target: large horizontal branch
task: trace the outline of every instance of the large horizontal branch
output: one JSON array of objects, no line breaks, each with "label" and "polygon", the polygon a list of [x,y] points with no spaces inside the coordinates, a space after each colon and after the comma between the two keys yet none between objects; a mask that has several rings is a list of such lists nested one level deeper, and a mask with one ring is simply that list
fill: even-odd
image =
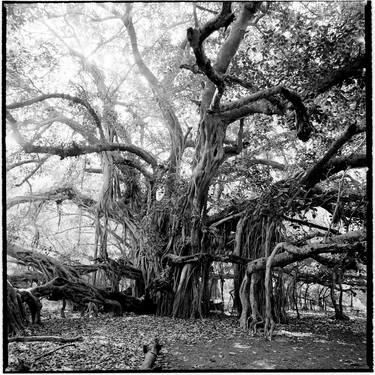
[{"label": "large horizontal branch", "polygon": [[7,200],[7,209],[19,204],[27,203],[32,202],[57,201],[71,200],[75,202],[79,206],[91,207],[95,206],[97,202],[91,198],[82,194],[75,189],[71,187],[62,187],[58,188],[36,194],[32,194],[27,196],[18,196],[11,198]]},{"label": "large horizontal branch", "polygon": [[101,139],[105,139],[100,119],[99,118],[95,111],[88,102],[80,98],[72,96],[67,94],[59,93],[52,93],[50,94],[46,94],[27,100],[10,104],[5,107],[9,110],[20,108],[27,106],[49,99],[54,98],[58,98],[70,101],[74,103],[79,104],[85,107],[92,117],[95,123],[98,128]]},{"label": "large horizontal branch", "polygon": [[346,66],[338,70],[334,71],[327,77],[322,80],[318,80],[313,86],[311,90],[318,94],[324,93],[325,92],[334,86],[339,84],[349,78],[362,73],[363,68],[365,68],[368,57],[364,54],[358,56],[354,61],[350,61]]},{"label": "large horizontal branch", "polygon": [[[362,242],[366,237],[364,233],[360,232],[350,232],[345,235],[335,236],[331,237],[331,241],[335,241],[337,242],[323,243],[318,243],[306,244],[302,246],[296,246],[286,242],[278,244],[283,252],[274,256],[271,267],[283,267],[289,264],[309,258],[319,254],[328,253],[362,252],[366,250],[366,242]],[[267,257],[262,257],[250,262],[247,266],[247,273],[249,274],[267,269],[266,268]]]},{"label": "large horizontal branch", "polygon": [[[291,276],[296,277],[296,282],[302,282],[306,284],[319,284],[323,286],[332,287],[332,276],[331,272],[323,271],[316,273],[310,273],[298,271],[296,275],[294,270],[289,270],[284,267],[283,272],[288,274]],[[348,273],[344,273],[342,283],[351,287],[362,287],[362,288],[367,286],[366,278],[364,275],[359,277]]]},{"label": "large horizontal branch", "polygon": [[226,122],[231,123],[240,119],[256,113],[262,113],[268,115],[272,115],[276,114],[281,115],[283,114],[278,108],[274,106],[267,100],[261,98],[261,100],[241,106],[242,107],[220,112],[220,118]]},{"label": "large horizontal branch", "polygon": [[173,254],[169,254],[164,257],[173,263],[177,264],[181,264],[201,262],[208,261],[217,261],[221,262],[241,264],[245,264],[250,263],[251,259],[241,257],[237,255],[232,254],[228,255],[217,255],[205,253],[199,253],[191,255],[185,256],[180,256]]},{"label": "large horizontal branch", "polygon": [[241,107],[250,103],[255,102],[261,99],[265,99],[277,94],[283,94],[287,92],[291,93],[292,92],[286,89],[281,86],[276,86],[268,89],[261,90],[245,97],[232,102],[228,104],[222,106],[222,110],[223,112],[241,108]]},{"label": "large horizontal branch", "polygon": [[[250,104],[258,101],[262,99],[268,99],[278,94],[282,95],[287,100],[293,104],[296,116],[297,137],[303,141],[307,141],[312,130],[313,129],[308,117],[307,111],[299,95],[281,86],[276,86],[271,88],[259,91],[222,107],[223,114],[225,118],[232,122],[240,118],[248,115],[247,112]],[[278,106],[274,106],[277,110],[272,111],[279,114],[283,114]]]},{"label": "large horizontal branch", "polygon": [[354,156],[333,158],[322,168],[321,173],[321,179],[323,180],[339,172],[347,169],[360,168],[364,168],[369,166],[370,161],[365,154]]},{"label": "large horizontal branch", "polygon": [[154,168],[157,167],[157,162],[154,156],[153,156],[148,152],[134,145],[118,143],[105,143],[93,145],[83,145],[77,144],[73,142],[71,146],[64,147],[64,146],[59,147],[34,145],[27,142],[23,147],[26,153],[42,153],[46,154],[57,155],[61,157],[61,158],[78,156],[86,154],[94,153],[98,153],[106,151],[123,151],[132,153],[138,156],[148,163]]},{"label": "large horizontal branch", "polygon": [[[322,158],[305,173],[300,182],[303,185],[307,187],[311,187],[320,181],[325,178],[329,170],[327,170],[328,163],[330,160],[345,143],[351,139],[354,135],[365,131],[365,128],[362,128],[355,124],[351,124],[341,136],[333,143],[329,149]],[[346,162],[337,162],[336,158],[337,167],[334,164],[330,165],[330,169],[334,168],[338,171],[338,166],[344,167],[346,164],[349,165],[349,159],[346,160]]]}]

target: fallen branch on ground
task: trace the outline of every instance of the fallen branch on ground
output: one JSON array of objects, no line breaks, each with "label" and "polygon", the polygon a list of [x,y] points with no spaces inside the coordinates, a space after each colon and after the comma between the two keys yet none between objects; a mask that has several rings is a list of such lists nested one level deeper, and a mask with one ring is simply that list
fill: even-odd
[{"label": "fallen branch on ground", "polygon": [[155,337],[153,345],[151,349],[149,349],[147,345],[143,345],[143,350],[145,354],[145,358],[144,361],[140,367],[141,370],[153,369],[152,368],[160,351],[162,346],[159,343],[158,339],[156,338]]},{"label": "fallen branch on ground", "polygon": [[18,336],[14,337],[8,338],[8,342],[33,342],[37,341],[54,342],[66,343],[70,342],[83,341],[83,337],[79,336],[71,338],[67,338],[56,336]]}]

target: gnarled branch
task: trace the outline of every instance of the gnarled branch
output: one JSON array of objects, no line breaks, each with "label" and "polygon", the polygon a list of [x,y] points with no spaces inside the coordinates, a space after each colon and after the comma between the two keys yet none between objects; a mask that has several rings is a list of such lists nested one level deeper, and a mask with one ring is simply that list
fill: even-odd
[{"label": "gnarled branch", "polygon": [[[275,95],[280,94],[287,100],[291,102],[295,110],[297,134],[298,138],[303,141],[307,141],[312,130],[313,129],[308,117],[306,109],[299,95],[281,86],[276,86],[271,88],[259,91],[222,107],[222,111],[221,115],[226,121],[232,122],[251,113],[251,108],[249,104],[259,101],[262,99],[268,99]],[[273,111],[275,113],[282,114],[279,108],[278,109],[275,105]]]}]

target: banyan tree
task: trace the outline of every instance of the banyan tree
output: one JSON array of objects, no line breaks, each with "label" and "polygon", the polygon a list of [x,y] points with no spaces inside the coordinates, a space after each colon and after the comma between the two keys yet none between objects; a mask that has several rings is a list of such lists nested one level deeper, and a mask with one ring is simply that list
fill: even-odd
[{"label": "banyan tree", "polygon": [[[253,328],[263,320],[271,336],[274,323],[285,319],[286,285],[291,276],[290,266],[309,258],[324,262],[329,253],[336,272],[345,272],[344,260],[348,257],[364,260],[366,247],[366,196],[362,172],[351,173],[367,166],[365,92],[366,88],[365,13],[362,4],[319,4],[251,2],[225,3],[176,3],[8,4],[5,9],[7,18],[7,84],[6,113],[8,142],[7,167],[10,192],[7,199],[8,219],[8,254],[29,267],[29,271],[12,279],[14,283],[34,277],[38,286],[31,289],[37,295],[55,294],[55,299],[66,298],[126,309],[127,304],[140,304],[142,294],[157,314],[186,318],[204,317],[209,313],[211,262],[226,262],[234,265],[234,303],[241,315],[240,326]],[[58,227],[70,211],[79,217],[79,234],[84,220],[91,228],[91,246],[73,245],[91,261],[87,263],[42,255],[48,246],[37,224],[29,237],[23,236],[15,220],[24,214],[37,223],[43,213],[57,211]],[[305,217],[319,207],[331,214],[331,223],[323,226]],[[131,280],[133,300],[119,298],[120,284],[124,279]],[[53,183],[47,188],[32,189],[33,180],[47,174]],[[292,225],[309,230],[294,232],[286,229]],[[24,174],[20,182],[15,176],[20,167]],[[34,56],[31,69],[29,56]]]}]

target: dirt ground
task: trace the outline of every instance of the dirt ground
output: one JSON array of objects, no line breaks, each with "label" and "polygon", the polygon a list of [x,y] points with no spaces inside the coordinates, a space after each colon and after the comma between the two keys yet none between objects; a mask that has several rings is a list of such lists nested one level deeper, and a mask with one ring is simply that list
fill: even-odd
[{"label": "dirt ground", "polygon": [[[30,371],[85,371],[132,370],[137,369],[143,360],[143,345],[158,337],[163,347],[156,363],[157,370],[202,370],[213,371],[218,369],[227,370],[346,370],[357,371],[370,370],[369,363],[372,358],[367,358],[366,321],[365,317],[352,317],[349,322],[339,322],[329,319],[327,315],[306,313],[298,320],[292,317],[288,325],[280,325],[276,327],[274,339],[270,342],[261,337],[252,337],[246,332],[241,332],[237,319],[233,317],[215,317],[208,319],[194,321],[161,317],[128,315],[114,318],[106,316],[80,318],[77,314],[68,313],[65,320],[54,314],[44,314],[44,325],[29,327],[26,335],[50,335],[68,337],[82,336],[84,341],[62,348],[63,344],[49,342],[9,343],[9,365],[7,372],[16,370],[20,359],[30,367]],[[41,358],[37,358],[56,349],[58,350]]]},{"label": "dirt ground", "polygon": [[306,317],[299,321],[295,320],[292,324],[278,327],[274,339],[270,342],[261,337],[252,337],[247,334],[228,335],[226,340],[208,340],[204,343],[178,345],[170,354],[165,355],[167,359],[167,368],[186,370],[193,369],[233,369],[254,370],[258,369],[281,370],[303,369],[314,370],[331,370],[350,369],[354,371],[358,370],[369,369],[366,361],[367,351],[365,328],[365,320],[348,323],[346,329],[332,321],[325,325],[317,318]]}]

